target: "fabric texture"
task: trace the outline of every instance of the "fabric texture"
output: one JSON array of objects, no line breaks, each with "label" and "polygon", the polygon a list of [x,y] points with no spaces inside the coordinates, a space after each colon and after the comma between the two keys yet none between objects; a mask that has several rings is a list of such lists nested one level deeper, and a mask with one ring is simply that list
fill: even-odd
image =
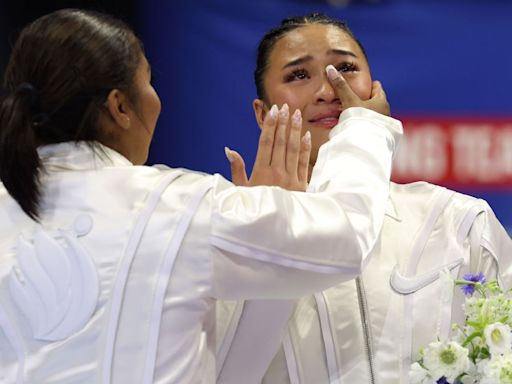
[{"label": "fabric texture", "polygon": [[[64,143],[40,148],[40,156],[45,168],[42,178],[41,220],[40,225],[29,219],[0,184],[0,383],[13,383],[215,383],[215,299],[235,299],[296,298],[351,278],[360,271],[369,246],[375,242],[383,221],[385,201],[388,195],[391,158],[401,132],[401,123],[372,112],[355,109],[346,113],[338,132],[325,147],[327,159],[317,172],[319,182],[315,194],[288,192],[276,187],[238,188],[218,175],[211,176],[184,170],[159,167],[134,166],[120,154],[98,144],[95,151],[85,143]],[[90,315],[74,316],[71,304],[80,302],[80,293],[93,281],[97,281],[97,293],[87,295],[88,301],[97,300]],[[35,332],[41,324],[58,328],[61,320],[79,328],[68,332],[60,331],[58,340],[44,340],[45,332]],[[56,265],[47,244],[62,250],[62,265]],[[363,203],[350,192],[366,191]],[[338,248],[350,250],[350,256],[340,257]],[[84,260],[90,260],[89,269],[84,268]],[[63,233],[71,233],[69,243]]]},{"label": "fabric texture", "polygon": [[[420,182],[405,185],[391,184],[390,197],[381,234],[361,275],[357,279],[339,284],[320,293],[300,299],[288,324],[282,332],[284,342],[265,373],[252,372],[258,379],[254,381],[271,384],[366,383],[385,384],[408,383],[407,375],[411,362],[416,359],[421,348],[437,337],[446,338],[453,322],[462,323],[464,295],[458,288],[447,294],[438,273],[445,268],[455,277],[468,273],[482,272],[490,279],[497,279],[506,290],[511,286],[512,245],[509,237],[486,202],[427,183]],[[270,351],[253,339],[252,350],[255,355],[259,353],[274,354]],[[228,310],[218,312],[220,318],[232,316]],[[261,313],[251,321],[261,322],[265,315]],[[226,380],[222,383],[232,383],[236,381]],[[227,362],[233,357],[227,354]]]}]

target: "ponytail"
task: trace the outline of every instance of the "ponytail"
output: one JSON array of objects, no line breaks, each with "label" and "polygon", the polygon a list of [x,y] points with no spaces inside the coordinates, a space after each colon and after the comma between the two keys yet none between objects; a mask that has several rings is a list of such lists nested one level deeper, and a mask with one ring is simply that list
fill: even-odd
[{"label": "ponytail", "polygon": [[103,133],[99,121],[108,93],[113,89],[120,89],[128,94],[132,103],[136,101],[135,75],[143,54],[142,44],[127,25],[120,21],[99,13],[74,9],[62,9],[36,19],[22,30],[13,48],[4,74],[4,88],[10,92],[0,102],[0,180],[25,213],[35,221],[39,221],[39,212],[42,187],[40,180],[44,167],[37,150],[38,146],[69,142],[83,141],[93,144],[101,141]]},{"label": "ponytail", "polygon": [[37,91],[31,84],[23,83],[3,99],[0,105],[0,179],[9,193],[18,203],[26,214],[38,222],[39,214],[39,205],[40,193],[39,176],[41,168],[41,162],[37,150],[37,144],[34,129],[38,124],[34,117],[39,104]]}]

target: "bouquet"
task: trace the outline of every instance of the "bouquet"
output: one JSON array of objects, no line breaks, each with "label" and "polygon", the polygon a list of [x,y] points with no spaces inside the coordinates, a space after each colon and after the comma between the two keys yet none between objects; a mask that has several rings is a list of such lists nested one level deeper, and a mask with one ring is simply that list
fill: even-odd
[{"label": "bouquet", "polygon": [[411,384],[512,384],[512,338],[511,334],[512,320],[512,298],[508,293],[501,290],[496,281],[487,282],[484,275],[480,273],[475,275],[471,274],[464,275],[463,280],[455,280],[455,284],[460,286],[466,295],[464,310],[466,320],[463,326],[453,325],[454,335],[450,340],[432,342],[420,352],[420,359],[411,365],[409,376]]}]

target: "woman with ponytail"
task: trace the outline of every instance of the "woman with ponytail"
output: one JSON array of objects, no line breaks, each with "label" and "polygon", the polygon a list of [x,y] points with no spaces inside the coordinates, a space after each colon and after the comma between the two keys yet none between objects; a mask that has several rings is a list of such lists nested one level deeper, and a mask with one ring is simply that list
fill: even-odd
[{"label": "woman with ponytail", "polygon": [[[39,101],[37,92],[31,84],[21,83],[3,102],[0,111],[0,125],[5,128],[0,131],[0,165],[0,177],[5,186],[16,199],[24,210],[31,218],[36,219],[37,206],[39,198],[38,175],[41,164],[37,152],[37,147],[32,125],[31,116]],[[16,143],[23,143],[22,147]]]},{"label": "woman with ponytail", "polygon": [[7,92],[0,105],[0,383],[36,383],[215,383],[215,299],[293,299],[357,276],[371,245],[375,242],[384,217],[392,154],[401,130],[400,122],[366,109],[385,110],[388,104],[383,93],[364,103],[351,92],[340,75],[330,77],[340,96],[350,98],[353,107],[347,110],[324,150],[309,187],[314,193],[303,193],[308,175],[309,135],[301,139],[301,114],[296,111],[291,115],[287,107],[272,107],[265,119],[255,169],[248,184],[283,185],[297,193],[271,186],[258,188],[236,187],[218,175],[207,175],[180,169],[144,166],[160,109],[160,101],[150,82],[150,68],[139,40],[125,24],[106,15],[68,8],[43,16],[24,28],[14,46],[3,82]]}]

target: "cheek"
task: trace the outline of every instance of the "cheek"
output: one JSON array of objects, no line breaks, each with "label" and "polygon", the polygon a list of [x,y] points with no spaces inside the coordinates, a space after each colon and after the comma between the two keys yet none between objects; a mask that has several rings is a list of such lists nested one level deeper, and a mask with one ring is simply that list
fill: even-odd
[{"label": "cheek", "polygon": [[148,116],[150,116],[152,120],[156,121],[157,120],[161,110],[161,102],[158,96],[154,90],[150,90],[148,93]]},{"label": "cheek", "polygon": [[143,116],[145,117],[145,123],[146,127],[151,133],[154,131],[161,109],[161,102],[156,92],[152,89],[148,89],[145,95],[145,99],[146,101],[143,112]]},{"label": "cheek", "polygon": [[[303,113],[309,100],[307,92],[304,92],[304,88],[297,87],[292,89],[288,88],[281,88],[276,89],[269,95],[269,99],[271,104],[276,104],[280,108],[284,103],[288,103],[290,116],[294,113],[296,109],[300,109]],[[306,124],[303,124],[302,129],[302,135],[304,135],[308,128],[307,128]],[[287,129],[287,136],[289,132]]]},{"label": "cheek", "polygon": [[307,104],[307,98],[305,94],[299,89],[286,89],[276,89],[270,96],[269,94],[269,99],[272,104],[277,104],[278,107],[280,107],[285,103],[287,103],[291,114],[297,109],[303,110],[305,105]]},{"label": "cheek", "polygon": [[152,105],[154,110],[159,113],[161,109],[161,102],[159,97],[156,91],[151,84],[150,84],[147,89],[148,99],[151,100]]},{"label": "cheek", "polygon": [[155,108],[157,117],[158,117],[161,111],[161,101],[157,93],[156,92],[154,93],[155,97]]}]

